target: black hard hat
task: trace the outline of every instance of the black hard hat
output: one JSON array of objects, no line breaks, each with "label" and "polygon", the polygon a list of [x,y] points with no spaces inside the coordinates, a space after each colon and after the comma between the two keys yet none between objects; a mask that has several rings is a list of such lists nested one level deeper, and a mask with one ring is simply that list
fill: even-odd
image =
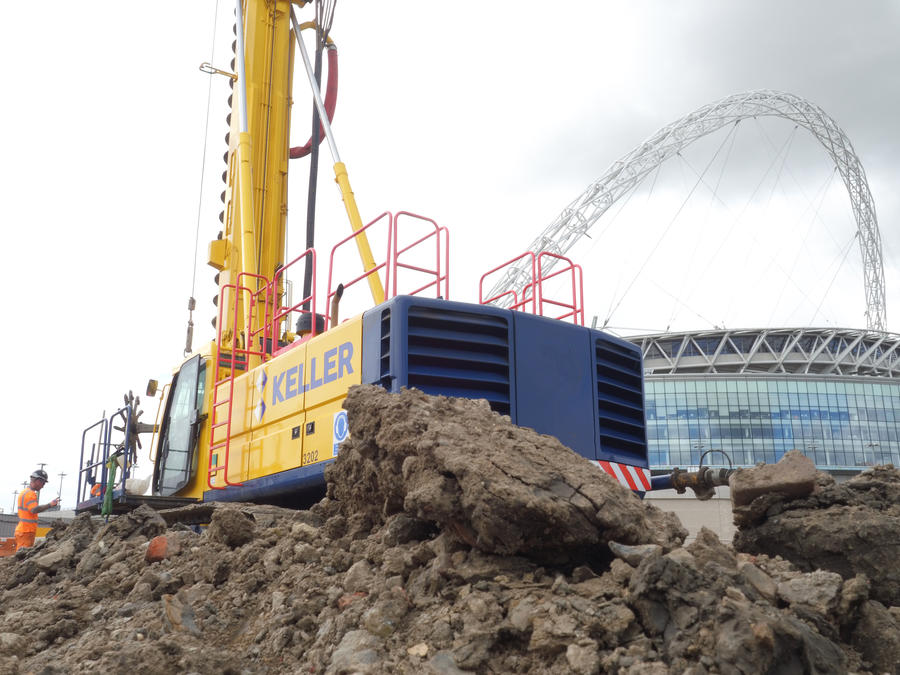
[{"label": "black hard hat", "polygon": [[38,469],[31,474],[30,478],[42,479],[45,483],[48,482],[48,474],[42,469]]}]

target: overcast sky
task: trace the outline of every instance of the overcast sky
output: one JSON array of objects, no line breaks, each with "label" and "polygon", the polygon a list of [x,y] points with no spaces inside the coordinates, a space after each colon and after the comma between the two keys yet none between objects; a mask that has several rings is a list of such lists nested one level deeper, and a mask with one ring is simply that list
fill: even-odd
[{"label": "overcast sky", "polygon": [[[451,298],[475,301],[480,273],[518,254],[607,167],[661,127],[702,106],[738,92],[764,88],[790,92],[821,106],[848,134],[867,174],[883,238],[889,330],[898,331],[900,266],[900,128],[896,122],[900,108],[900,4],[884,1],[622,2],[530,1],[454,4],[407,0],[381,3],[340,0],[332,31],[340,52],[340,90],[334,131],[365,221],[384,211],[410,210],[430,216],[451,229]],[[195,249],[209,79],[197,69],[215,51],[214,64],[228,68],[232,0],[215,0],[163,0],[153,3],[48,1],[40,7],[8,2],[0,28],[5,94],[0,111],[4,156],[0,169],[6,243],[2,271],[7,301],[2,342],[8,368],[0,506],[9,511],[15,490],[39,462],[47,462],[54,496],[64,471],[63,500],[72,506],[82,429],[116,406],[127,389],[142,392],[149,377],[165,380],[181,360],[190,294],[197,296],[195,346],[211,337],[213,271],[205,265],[206,246],[218,229],[226,89],[224,78],[214,78],[195,281]],[[828,156],[806,132],[782,120],[749,120],[691,146],[605,216],[572,255],[585,268],[587,313],[622,334],[642,330],[808,325],[865,327],[862,267],[849,200]],[[326,249],[348,231],[325,151],[319,191],[319,246]],[[307,163],[292,164],[289,223],[292,251],[302,249]],[[298,145],[308,137],[310,98],[297,70],[293,138]],[[145,420],[155,415],[156,401],[145,401]],[[136,473],[146,475],[152,468],[146,459]]]}]

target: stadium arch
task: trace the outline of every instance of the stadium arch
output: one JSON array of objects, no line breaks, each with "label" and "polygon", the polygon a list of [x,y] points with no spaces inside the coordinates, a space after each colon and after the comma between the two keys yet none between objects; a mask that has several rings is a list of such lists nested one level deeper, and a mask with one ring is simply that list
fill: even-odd
[{"label": "stadium arch", "polygon": [[[742,119],[767,116],[784,118],[808,130],[825,149],[835,163],[850,197],[852,210],[857,226],[863,263],[867,329],[884,332],[886,323],[885,288],[881,240],[873,201],[864,170],[847,136],[834,120],[818,106],[794,94],[769,90],[755,90],[730,96],[700,108],[661,129],[611,166],[559,215],[530,245],[528,250],[536,255],[544,251],[563,255],[582,237],[617,200],[634,188],[655,168],[698,139]],[[495,297],[509,290],[520,292],[530,279],[523,263],[509,267],[487,296]]]}]

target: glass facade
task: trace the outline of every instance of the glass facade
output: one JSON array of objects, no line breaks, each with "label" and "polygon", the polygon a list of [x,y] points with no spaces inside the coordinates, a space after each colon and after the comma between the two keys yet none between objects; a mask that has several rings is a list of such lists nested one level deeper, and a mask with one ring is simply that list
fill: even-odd
[{"label": "glass facade", "polygon": [[[701,453],[711,450],[721,450],[728,454],[735,466],[753,465],[758,462],[775,463],[787,450],[798,449],[811,458],[822,469],[857,468],[888,463],[900,466],[900,381],[876,378],[780,376],[647,376],[645,380],[646,417],[651,468],[664,468],[698,466]],[[706,465],[727,465],[727,461],[720,453],[711,453],[703,460]]]}]

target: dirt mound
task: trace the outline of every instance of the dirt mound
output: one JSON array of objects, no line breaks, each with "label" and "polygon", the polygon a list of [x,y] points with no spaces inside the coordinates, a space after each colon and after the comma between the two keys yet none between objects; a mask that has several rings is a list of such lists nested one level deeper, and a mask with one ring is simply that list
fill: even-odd
[{"label": "dirt mound", "polygon": [[400,511],[437,524],[483,552],[504,555],[522,555],[557,563],[583,559],[588,553],[607,549],[601,545],[613,540],[629,544],[659,543],[667,550],[682,543],[687,534],[676,517],[644,504],[615,480],[554,439],[511,425],[508,419],[492,411],[485,401],[432,397],[413,390],[394,395],[376,386],[354,387],[346,401],[352,435],[341,451],[345,456],[328,469],[329,495],[341,503],[348,514],[367,514],[375,523]]},{"label": "dirt mound", "polygon": [[836,483],[828,474],[820,473],[815,489],[807,497],[792,499],[776,493],[760,496],[744,507],[735,507],[735,519],[739,529],[732,543],[737,550],[785,557],[804,570],[824,569],[839,573],[845,580],[862,573],[872,582],[872,597],[887,605],[900,605],[900,514],[900,473],[892,467],[876,467],[842,483]]},{"label": "dirt mound", "polygon": [[737,550],[787,559],[801,570],[822,576],[829,573],[836,579],[865,588],[871,599],[860,604],[858,621],[849,639],[867,659],[886,672],[900,672],[900,633],[895,632],[900,623],[900,527],[900,473],[892,466],[881,466],[864,472],[843,483],[836,483],[830,475],[819,473],[813,490],[809,495],[797,498],[777,493],[761,495],[747,504],[734,509],[735,521],[739,528],[732,544]]},{"label": "dirt mound", "polygon": [[196,507],[211,523],[199,533],[178,522],[175,511],[157,515],[143,510],[104,525],[82,516],[33,549],[0,561],[0,673],[177,672],[216,673],[439,673],[795,673],[894,672],[900,659],[900,610],[869,599],[874,587],[863,574],[849,577],[823,570],[804,571],[783,558],[734,552],[705,530],[689,547],[680,547],[681,527],[638,500],[551,439],[513,427],[476,402],[426,398],[412,391],[386,397],[379,391],[360,387],[348,399],[353,437],[329,473],[329,496],[306,513],[240,504]]}]

